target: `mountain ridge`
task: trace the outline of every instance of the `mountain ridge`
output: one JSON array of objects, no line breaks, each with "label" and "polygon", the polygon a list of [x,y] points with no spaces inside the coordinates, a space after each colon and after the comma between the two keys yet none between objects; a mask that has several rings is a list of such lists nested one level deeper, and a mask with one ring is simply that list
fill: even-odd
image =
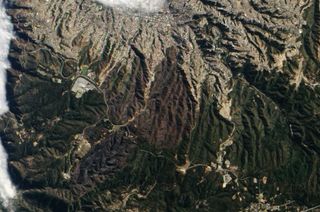
[{"label": "mountain ridge", "polygon": [[9,58],[13,66],[8,71],[8,95],[10,102],[10,112],[3,120],[8,119],[8,128],[2,133],[9,155],[9,165],[13,178],[22,194],[17,203],[21,209],[33,211],[147,210],[237,210],[274,209],[278,207],[300,208],[315,206],[319,197],[319,118],[319,93],[316,57],[316,49],[311,49],[312,42],[317,43],[317,11],[318,1],[206,1],[169,1],[166,8],[155,14],[142,14],[104,7],[92,1],[13,1],[8,4],[8,13],[12,18],[17,36],[12,42]]}]

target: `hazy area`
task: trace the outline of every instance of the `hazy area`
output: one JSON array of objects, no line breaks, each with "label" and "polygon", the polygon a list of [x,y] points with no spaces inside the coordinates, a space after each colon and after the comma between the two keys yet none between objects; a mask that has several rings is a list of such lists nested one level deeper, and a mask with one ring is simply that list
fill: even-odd
[{"label": "hazy area", "polygon": [[119,8],[136,10],[142,12],[148,13],[151,12],[155,12],[161,10],[164,6],[166,1],[164,0],[96,0],[106,6],[111,7],[115,7]]},{"label": "hazy area", "polygon": [[[1,115],[8,111],[8,107],[6,99],[6,92],[5,88],[6,80],[6,69],[10,67],[7,57],[9,50],[10,41],[13,36],[12,29],[12,25],[8,17],[5,12],[5,8],[3,7],[2,0],[0,0],[0,33],[1,37],[0,42],[0,50],[1,48],[0,55],[0,115]],[[0,139],[0,197],[6,207],[9,205],[9,200],[14,197],[16,192],[14,187],[12,183],[8,172],[7,159],[7,154],[2,144]]]}]

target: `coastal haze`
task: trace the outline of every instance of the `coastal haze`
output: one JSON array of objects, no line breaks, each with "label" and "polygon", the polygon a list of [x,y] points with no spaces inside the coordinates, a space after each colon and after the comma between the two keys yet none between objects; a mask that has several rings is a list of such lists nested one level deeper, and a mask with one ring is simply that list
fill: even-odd
[{"label": "coastal haze", "polygon": [[[0,0],[0,33],[1,37],[0,42],[0,50],[1,48],[0,55],[0,116],[8,111],[8,107],[6,99],[6,71],[10,66],[7,58],[9,51],[10,41],[13,36],[12,29],[12,25],[9,18],[6,14],[3,2],[4,1]],[[7,159],[8,157],[6,152],[0,139],[0,195],[1,201],[5,207],[9,206],[10,199],[14,198],[16,192],[15,188],[10,179],[8,171]]]}]

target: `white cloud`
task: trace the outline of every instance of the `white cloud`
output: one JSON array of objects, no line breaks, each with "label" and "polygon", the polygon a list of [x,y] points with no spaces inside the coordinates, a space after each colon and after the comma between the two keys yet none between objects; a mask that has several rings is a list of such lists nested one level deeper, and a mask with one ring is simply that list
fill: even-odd
[{"label": "white cloud", "polygon": [[104,5],[109,7],[113,7],[127,9],[136,10],[142,12],[148,13],[152,12],[156,12],[162,9],[164,6],[166,2],[166,0],[96,0]]},{"label": "white cloud", "polygon": [[[8,111],[8,106],[6,98],[6,71],[10,66],[7,58],[8,56],[10,45],[10,41],[13,37],[13,29],[12,24],[9,18],[6,14],[3,4],[2,0],[0,0],[0,36],[1,34],[0,43],[0,115],[1,115]],[[5,206],[9,206],[10,199],[15,197],[16,193],[16,189],[11,181],[8,171],[7,158],[7,154],[0,139],[0,197]]]},{"label": "white cloud", "polygon": [[8,171],[7,158],[7,154],[5,150],[2,145],[3,144],[0,144],[0,196],[3,203],[5,207],[9,207],[10,205],[10,199],[14,198],[16,194],[16,192],[15,188],[10,179],[10,177]]}]

